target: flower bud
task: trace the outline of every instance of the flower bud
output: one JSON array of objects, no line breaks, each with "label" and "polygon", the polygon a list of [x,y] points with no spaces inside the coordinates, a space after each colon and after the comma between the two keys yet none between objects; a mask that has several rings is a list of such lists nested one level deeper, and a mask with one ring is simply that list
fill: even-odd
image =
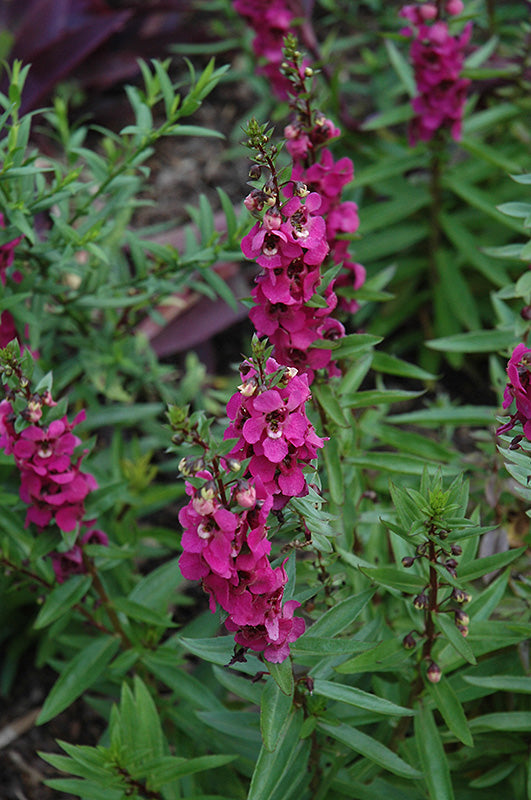
[{"label": "flower bud", "polygon": [[463,625],[457,624],[456,626],[458,630],[463,636],[463,637],[467,637],[469,632],[469,631],[468,627]]},{"label": "flower bud", "polygon": [[307,186],[304,182],[300,181],[294,181],[294,195],[301,197],[306,197],[310,192]]},{"label": "flower bud", "polygon": [[250,397],[254,395],[256,391],[258,384],[255,378],[252,376],[249,380],[245,381],[240,385],[239,384],[238,389],[244,397]]},{"label": "flower bud", "polygon": [[254,507],[256,503],[256,488],[248,483],[247,481],[238,481],[234,494],[234,498],[238,504],[245,508],[249,509]]},{"label": "flower bud", "polygon": [[226,459],[225,459],[228,469],[233,472],[239,472],[241,469],[241,463],[238,459],[234,458],[228,458]]},{"label": "flower bud", "polygon": [[464,8],[464,4],[463,4],[462,0],[448,0],[445,7],[446,13],[451,16],[455,16],[461,14]]},{"label": "flower bud", "polygon": [[414,607],[418,610],[423,610],[429,607],[429,599],[427,595],[422,593],[413,598],[413,603]]},{"label": "flower bud", "polygon": [[454,570],[458,566],[458,562],[454,558],[450,558],[445,561],[445,562],[444,566],[449,570],[447,571]]},{"label": "flower bud", "polygon": [[457,603],[461,604],[468,603],[471,599],[471,595],[463,590],[461,589],[454,588],[451,596]]},{"label": "flower bud", "polygon": [[438,683],[441,679],[442,673],[440,668],[435,662],[431,661],[427,669],[427,676],[428,680],[432,683]]},{"label": "flower bud", "polygon": [[468,626],[470,621],[468,614],[467,614],[463,610],[459,609],[455,611],[455,617],[456,625]]},{"label": "flower bud", "polygon": [[436,19],[435,18],[437,15],[437,7],[431,3],[427,3],[419,7],[419,12],[421,17],[424,21]]},{"label": "flower bud", "polygon": [[405,649],[409,650],[414,649],[416,645],[416,641],[414,637],[412,632],[410,632],[403,638],[402,643]]},{"label": "flower bud", "polygon": [[259,164],[254,164],[250,167],[248,175],[251,180],[259,180],[261,176],[262,168]]},{"label": "flower bud", "polygon": [[406,568],[408,568],[412,567],[415,561],[415,558],[410,556],[404,556],[401,561],[402,565]]},{"label": "flower bud", "polygon": [[460,556],[462,553],[462,548],[460,545],[456,544],[452,544],[451,547],[451,551],[452,555],[456,556]]}]

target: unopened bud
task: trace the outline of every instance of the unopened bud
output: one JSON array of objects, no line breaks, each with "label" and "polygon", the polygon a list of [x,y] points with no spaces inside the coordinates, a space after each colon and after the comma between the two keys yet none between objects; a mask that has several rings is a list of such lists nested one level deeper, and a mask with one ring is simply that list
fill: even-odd
[{"label": "unopened bud", "polygon": [[294,181],[294,195],[301,197],[306,197],[310,193],[307,186],[304,182],[300,181]]},{"label": "unopened bud", "polygon": [[460,556],[462,553],[462,548],[460,545],[456,544],[452,544],[451,547],[451,551],[452,555],[456,556]]},{"label": "unopened bud", "polygon": [[464,636],[462,637],[467,637],[469,632],[469,631],[468,627],[463,625],[457,624],[456,626],[458,631]]},{"label": "unopened bud", "polygon": [[256,180],[260,179],[261,175],[262,168],[259,164],[254,164],[250,167],[248,175],[251,180]]},{"label": "unopened bud", "polygon": [[314,73],[313,69],[310,67],[306,67],[304,71],[304,76],[308,78],[309,78],[313,77]]},{"label": "unopened bud", "polygon": [[471,595],[463,590],[462,589],[454,588],[452,592],[452,597],[457,603],[462,604],[468,603],[471,599]]},{"label": "unopened bud", "polygon": [[38,422],[42,416],[42,407],[39,395],[34,395],[28,402],[27,406],[25,410],[24,416],[29,422],[34,423]]},{"label": "unopened bud", "polygon": [[449,570],[447,571],[454,570],[458,566],[458,562],[453,558],[452,558],[445,560],[445,567]]},{"label": "unopened bud", "polygon": [[404,556],[401,561],[402,565],[406,568],[408,568],[412,567],[415,561],[415,558],[410,556]]},{"label": "unopened bud", "polygon": [[429,604],[429,599],[427,595],[422,593],[413,598],[413,603],[414,607],[418,610],[422,610],[428,608]]},{"label": "unopened bud", "polygon": [[455,611],[455,620],[457,625],[468,626],[470,621],[468,614],[464,611],[460,609]]},{"label": "unopened bud", "polygon": [[446,13],[451,16],[455,16],[461,14],[464,8],[464,4],[463,4],[462,0],[448,0],[445,7]]},{"label": "unopened bud", "polygon": [[520,449],[520,443],[523,438],[523,435],[519,434],[512,439],[509,445],[509,450],[516,450]]},{"label": "unopened bud", "polygon": [[416,645],[416,641],[414,637],[412,632],[410,632],[403,638],[402,643],[405,649],[409,650],[414,649]]},{"label": "unopened bud", "polygon": [[28,384],[29,386],[29,381],[25,376],[21,376],[20,381],[20,387],[23,389],[27,388]]},{"label": "unopened bud", "polygon": [[254,486],[250,486],[246,481],[240,481],[234,494],[234,498],[238,504],[245,508],[252,509],[256,504],[256,490]]},{"label": "unopened bud", "polygon": [[442,674],[440,667],[436,663],[432,661],[429,665],[427,669],[427,676],[428,680],[432,683],[437,683],[441,680]]},{"label": "unopened bud", "polygon": [[240,461],[236,459],[231,457],[226,459],[226,463],[229,470],[233,472],[238,472],[240,471],[242,466]]},{"label": "unopened bud", "polygon": [[245,381],[240,385],[239,384],[238,389],[244,397],[250,397],[254,395],[256,391],[258,384],[255,378],[252,376],[249,380]]}]

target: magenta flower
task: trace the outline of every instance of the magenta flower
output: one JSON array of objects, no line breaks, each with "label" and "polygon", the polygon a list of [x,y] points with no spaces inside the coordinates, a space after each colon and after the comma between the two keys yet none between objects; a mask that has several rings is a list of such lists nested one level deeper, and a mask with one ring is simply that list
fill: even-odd
[{"label": "magenta flower", "polygon": [[514,349],[507,366],[507,373],[509,380],[504,392],[503,408],[507,410],[515,399],[516,411],[511,417],[509,421],[496,430],[497,435],[508,432],[519,422],[522,424],[525,437],[531,442],[531,349],[522,343]]},{"label": "magenta flower", "polygon": [[[431,140],[439,130],[449,129],[452,137],[456,140],[460,139],[463,114],[469,80],[461,77],[464,59],[464,51],[471,34],[471,23],[467,24],[460,36],[452,36],[449,32],[447,22],[437,18],[437,7],[431,4],[419,5],[405,5],[399,13],[411,24],[400,32],[413,38],[410,55],[414,69],[417,93],[412,102],[415,116],[410,125],[409,132],[410,145],[415,145],[418,140],[427,141]],[[447,13],[454,16],[462,7],[462,3],[450,1],[447,5]]]},{"label": "magenta flower", "polygon": [[26,526],[32,522],[42,529],[53,521],[65,532],[73,531],[82,520],[85,512],[84,501],[88,494],[98,487],[93,476],[80,470],[80,465],[83,455],[73,460],[74,450],[82,442],[71,430],[85,418],[85,411],[80,412],[71,424],[66,418],[55,420],[45,429],[38,424],[33,424],[19,432],[14,429],[15,416],[8,400],[0,402],[0,445],[7,454],[13,454],[21,475],[20,497],[29,506],[26,516]]}]

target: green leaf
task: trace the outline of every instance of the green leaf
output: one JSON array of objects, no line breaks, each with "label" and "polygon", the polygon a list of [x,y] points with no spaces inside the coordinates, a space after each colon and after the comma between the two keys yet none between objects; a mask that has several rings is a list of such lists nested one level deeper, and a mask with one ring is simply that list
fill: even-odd
[{"label": "green leaf", "polygon": [[398,376],[427,381],[435,380],[437,376],[417,366],[382,351],[375,351],[372,363],[372,366],[376,371]]},{"label": "green leaf", "polygon": [[262,693],[261,701],[260,720],[260,726],[264,747],[269,751],[274,751],[278,744],[283,731],[288,722],[292,705],[292,696],[286,694],[281,691],[277,683],[273,680],[269,680],[266,684]]},{"label": "green leaf", "polygon": [[519,676],[497,675],[486,677],[476,677],[473,675],[463,675],[464,680],[473,685],[491,689],[494,691],[503,691],[527,694],[531,694],[531,676]]},{"label": "green leaf", "polygon": [[210,266],[202,269],[200,273],[203,279],[216,293],[220,298],[226,302],[229,307],[236,311],[238,310],[238,305],[236,299],[232,290],[226,282],[213,267]]},{"label": "green leaf", "polygon": [[427,346],[436,350],[443,350],[447,352],[461,352],[465,353],[488,352],[495,352],[499,350],[503,350],[514,345],[515,341],[515,335],[514,330],[483,330],[467,332],[432,340],[426,342]]},{"label": "green leaf", "polygon": [[330,638],[340,633],[357,619],[362,610],[366,607],[375,593],[375,589],[369,589],[347,598],[331,608],[319,619],[311,625],[303,636],[298,640],[296,644],[302,643],[301,641],[317,637],[325,637]]},{"label": "green leaf", "polygon": [[402,83],[410,98],[414,97],[417,91],[413,71],[411,67],[394,43],[389,39],[385,39],[385,46],[391,63]]},{"label": "green leaf", "polygon": [[123,800],[124,796],[124,790],[120,789],[113,789],[92,781],[66,778],[64,779],[60,778],[45,781],[46,786],[59,792],[69,793],[84,798],[90,798],[90,800]]},{"label": "green leaf", "polygon": [[468,662],[475,665],[477,662],[470,646],[464,637],[456,627],[453,621],[451,621],[447,615],[441,613],[436,616],[436,623],[455,650]]},{"label": "green leaf", "polygon": [[326,469],[328,480],[328,488],[330,493],[330,497],[333,503],[341,506],[344,502],[344,472],[340,456],[338,443],[336,439],[332,438],[326,444],[323,453],[323,457]]},{"label": "green leaf", "polygon": [[397,638],[393,638],[384,641],[367,651],[348,660],[334,668],[337,673],[344,674],[353,674],[367,672],[386,672],[384,671],[396,672],[409,658],[409,654],[403,647],[401,643]]},{"label": "green leaf", "polygon": [[96,682],[118,649],[119,645],[117,638],[107,636],[95,640],[75,656],[65,667],[49,694],[37,719],[37,724],[43,724],[54,717],[66,708]]},{"label": "green leaf", "polygon": [[432,698],[438,710],[449,728],[460,741],[467,746],[473,747],[473,740],[463,708],[457,696],[447,680],[443,677],[438,683],[428,683],[427,687],[429,694]]},{"label": "green leaf", "polygon": [[340,426],[347,427],[351,424],[347,418],[331,386],[326,384],[319,384],[315,383],[312,387],[312,393],[315,398],[330,420]]},{"label": "green leaf", "polygon": [[521,732],[528,734],[531,729],[531,712],[527,711],[516,711],[512,712],[501,712],[489,714],[474,718],[470,723],[470,728],[474,731],[485,731],[489,730]]},{"label": "green leaf", "polygon": [[409,764],[388,748],[375,739],[360,731],[345,724],[335,725],[319,722],[318,727],[343,744],[387,770],[401,777],[412,779],[420,778],[421,774]]},{"label": "green leaf", "polygon": [[185,776],[204,772],[205,771],[223,766],[233,761],[238,756],[232,755],[208,755],[187,759],[169,756],[164,756],[153,761],[145,764],[146,775],[150,775],[148,784],[151,789],[157,791],[166,785]]},{"label": "green leaf", "polygon": [[358,408],[369,407],[375,405],[385,405],[413,399],[422,395],[423,391],[390,390],[369,390],[361,391],[351,394],[346,394],[342,396],[342,402],[347,406],[351,408]]},{"label": "green leaf", "polygon": [[132,619],[152,626],[165,628],[176,627],[176,623],[173,623],[169,617],[159,613],[142,604],[134,602],[126,598],[120,597],[113,598],[113,604],[117,610],[125,614]]},{"label": "green leaf", "polygon": [[405,570],[389,566],[387,567],[367,568],[360,568],[363,574],[377,583],[400,592],[415,594],[422,590],[426,583],[426,579],[421,576]]},{"label": "green leaf", "polygon": [[491,769],[482,774],[481,776],[469,782],[469,786],[472,788],[486,788],[498,784],[510,775],[516,768],[518,764],[511,762],[507,763],[501,762]]},{"label": "green leaf", "polygon": [[278,686],[281,692],[289,697],[293,697],[294,685],[294,680],[291,659],[287,658],[283,662],[279,663],[266,662],[268,669],[273,679]]},{"label": "green leaf", "polygon": [[88,575],[80,575],[72,577],[62,584],[55,587],[47,598],[36,619],[34,625],[37,630],[45,627],[53,622],[64,614],[82,598],[88,591],[92,582],[92,578]]},{"label": "green leaf", "polygon": [[223,133],[217,130],[209,129],[195,125],[182,125],[180,124],[169,131],[168,134],[174,136],[198,136],[216,138],[224,139],[225,137]]},{"label": "green leaf", "polygon": [[413,117],[414,112],[410,103],[405,103],[383,112],[375,114],[371,114],[360,126],[362,130],[367,131],[377,130],[383,128],[389,128],[390,126],[406,122]]},{"label": "green leaf", "polygon": [[161,565],[142,578],[129,594],[128,601],[141,605],[158,612],[165,612],[170,599],[176,590],[176,577],[180,574],[178,570],[178,559],[176,558]]},{"label": "green leaf", "polygon": [[233,239],[238,228],[238,221],[234,209],[233,204],[226,192],[220,187],[216,187],[223,211],[225,215],[227,234],[229,241]]},{"label": "green leaf", "polygon": [[419,710],[414,722],[415,739],[422,766],[424,779],[429,791],[430,800],[454,800],[454,795],[448,762],[432,713],[421,701],[419,705]]},{"label": "green leaf", "polygon": [[299,738],[302,722],[302,714],[300,710],[292,713],[282,733],[276,748],[272,753],[262,746],[253,774],[247,800],[279,800],[290,795],[295,787],[306,774],[310,743],[306,740],[302,742]]},{"label": "green leaf", "polygon": [[304,663],[304,656],[318,656],[325,657],[330,656],[351,655],[356,652],[361,652],[369,649],[375,646],[375,642],[356,641],[349,638],[331,638],[331,639],[314,636],[306,638],[301,637],[291,645],[291,649],[294,655]]},{"label": "green leaf", "polygon": [[515,560],[526,551],[526,547],[523,547],[507,551],[482,558],[473,561],[460,567],[458,574],[459,580],[466,581],[470,581],[489,573],[502,568]]},{"label": "green leaf", "polygon": [[255,712],[233,711],[222,710],[224,711],[197,711],[196,716],[210,727],[219,732],[226,735],[238,738],[243,738],[254,743],[260,743],[260,734],[258,728],[259,720]]},{"label": "green leaf", "polygon": [[411,716],[415,714],[413,710],[395,704],[385,699],[357,688],[325,680],[315,679],[313,691],[315,694],[324,696],[330,699],[380,714],[395,716]]},{"label": "green leaf", "polygon": [[436,427],[447,424],[457,426],[466,425],[483,427],[494,423],[497,408],[488,406],[464,406],[439,408],[434,407],[387,417],[387,421],[396,424],[421,424],[430,427]]}]

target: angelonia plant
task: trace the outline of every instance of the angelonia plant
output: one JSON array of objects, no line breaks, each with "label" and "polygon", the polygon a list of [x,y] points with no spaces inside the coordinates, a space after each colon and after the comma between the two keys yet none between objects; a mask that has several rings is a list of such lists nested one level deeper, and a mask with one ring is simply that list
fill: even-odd
[{"label": "angelonia plant", "polygon": [[[531,797],[529,637],[531,633],[529,559],[531,384],[529,244],[530,204],[513,198],[507,172],[525,189],[531,180],[521,161],[528,137],[525,57],[504,48],[522,37],[502,11],[461,0],[383,8],[384,4],[354,3],[360,31],[348,38],[352,13],[334,0],[314,4],[292,1],[235,0],[212,5],[215,22],[259,62],[248,83],[269,80],[270,115],[249,111],[241,151],[250,161],[242,203],[218,191],[222,212],[216,216],[206,195],[189,209],[194,224],[170,245],[134,217],[150,181],[150,158],[162,138],[219,134],[184,122],[228,71],[212,63],[175,80],[169,62],[141,63],[142,86],[127,87],[133,117],[117,131],[70,120],[63,93],[39,124],[39,137],[51,133],[44,153],[32,139],[32,115],[19,114],[27,67],[14,62],[0,120],[0,568],[0,691],[8,700],[34,659],[33,684],[44,666],[58,675],[48,693],[41,692],[36,723],[51,740],[40,760],[46,791],[83,800],[381,800],[493,800]],[[192,352],[178,362],[158,356],[145,331],[165,325],[164,311],[186,307],[195,331],[204,324],[199,295],[213,317],[227,305],[248,310],[235,364],[212,376]],[[428,348],[454,358],[452,374],[412,362]],[[236,298],[222,276],[227,261],[234,274],[250,276],[248,298]],[[363,97],[359,121],[344,113],[354,88]],[[437,319],[412,317],[411,308],[436,309]],[[79,738],[72,742],[72,715],[81,720]],[[318,45],[316,29],[329,33]]]}]

